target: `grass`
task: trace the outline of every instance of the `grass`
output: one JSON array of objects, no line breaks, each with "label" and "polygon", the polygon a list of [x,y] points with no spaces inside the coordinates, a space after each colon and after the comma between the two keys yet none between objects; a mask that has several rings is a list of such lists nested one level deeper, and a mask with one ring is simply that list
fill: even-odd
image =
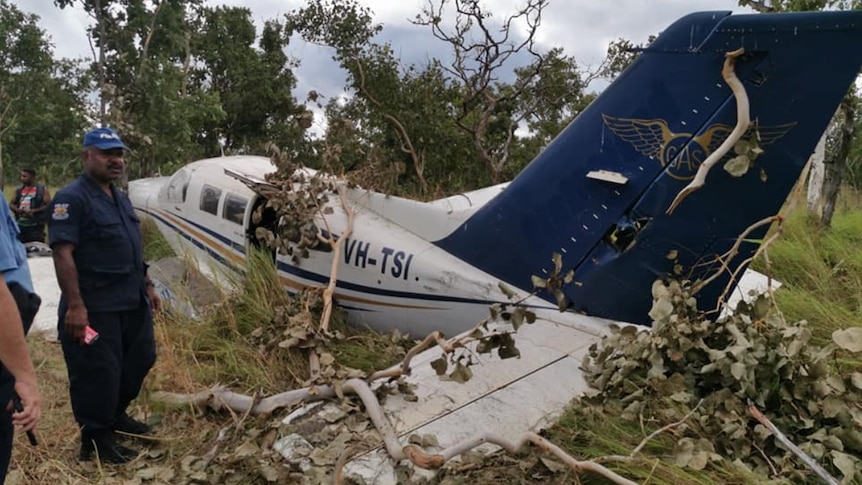
[{"label": "grass", "polygon": [[[814,342],[823,345],[830,343],[833,330],[862,325],[862,196],[846,188],[842,196],[830,229],[823,229],[801,207],[790,214],[785,223],[783,236],[768,250],[770,262],[768,270],[764,261],[757,261],[753,268],[768,272],[784,285],[776,294],[777,305],[789,321],[807,320],[814,335]],[[575,456],[590,458],[619,454],[627,455],[651,432],[667,423],[657,423],[641,428],[641,424],[603,414],[596,420],[582,409],[569,408],[548,432],[549,437]],[[653,484],[741,484],[768,482],[762,477],[754,476],[730,463],[709,464],[702,473],[682,469],[673,465],[674,438],[672,432],[657,437],[645,450],[644,458],[627,465],[612,464],[610,468],[633,480]],[[862,368],[860,357],[847,355],[843,362],[855,370]],[[598,478],[583,476],[580,483],[591,484],[610,483]]]},{"label": "grass", "polygon": [[[815,342],[822,344],[829,342],[833,331],[853,326],[862,326],[862,197],[848,189],[843,196],[830,229],[824,229],[803,210],[794,211],[785,223],[785,231],[780,240],[769,250],[771,274],[785,286],[776,295],[778,306],[789,320],[808,320],[814,332]],[[755,268],[761,271],[767,271],[765,263],[760,260]]]},{"label": "grass", "polygon": [[[59,345],[37,337],[30,337],[31,349],[36,364],[46,408],[39,428],[40,446],[31,448],[23,435],[17,435],[8,484],[114,484],[139,483],[141,476],[162,476],[152,483],[186,483],[182,469],[213,450],[220,431],[227,430],[208,472],[208,483],[266,483],[257,470],[263,461],[282,463],[271,451],[240,458],[232,451],[250,443],[271,443],[277,433],[272,424],[278,416],[255,418],[226,413],[201,413],[186,409],[168,409],[151,401],[152,391],[196,392],[221,383],[238,392],[260,395],[296,388],[309,374],[304,357],[277,347],[284,337],[285,319],[303,309],[302,302],[284,293],[267,254],[251,253],[248,273],[232,278],[240,293],[218,295],[217,302],[199,322],[181,316],[159,317],[156,322],[159,357],[132,412],[158,425],[155,437],[142,443],[150,450],[148,456],[124,467],[77,462],[78,433],[70,411],[66,374]],[[777,294],[778,304],[789,320],[808,319],[818,342],[829,342],[833,330],[862,324],[862,197],[854,193],[844,193],[831,230],[822,230],[799,209],[787,219],[784,236],[769,250],[772,275],[785,285]],[[557,424],[544,432],[547,437],[580,459],[630,453],[645,436],[665,423],[638,423],[572,408],[565,410]],[[711,463],[699,473],[673,465],[675,438],[673,430],[654,438],[635,462],[608,466],[641,484],[746,484],[767,482],[728,462]],[[570,483],[603,484],[608,482],[590,475],[579,476],[549,469],[547,456],[534,451],[518,456],[496,455],[484,460],[480,468],[442,474],[446,484],[465,483]],[[342,364],[368,371],[385,367],[392,361],[399,344],[365,330],[347,327],[337,311],[333,329],[344,332],[346,339],[329,348]],[[154,226],[144,222],[147,258],[153,260],[173,254]],[[859,368],[860,362],[847,356],[848,365]],[[763,261],[754,266],[765,271]]]},{"label": "grass", "polygon": [[[158,358],[146,381],[140,396],[131,408],[131,413],[156,425],[156,436],[134,444],[149,450],[147,455],[126,466],[99,465],[77,462],[78,432],[70,408],[67,377],[60,347],[56,342],[34,335],[29,339],[44,401],[43,418],[39,427],[40,446],[31,448],[23,435],[17,435],[7,484],[114,484],[141,483],[135,476],[164,475],[157,483],[188,483],[183,466],[213,450],[220,430],[228,429],[207,472],[210,483],[268,483],[259,475],[260,462],[246,456],[237,457],[231,453],[254,437],[275,436],[272,416],[256,418],[222,413],[201,413],[186,409],[169,409],[151,399],[153,391],[197,392],[216,385],[224,385],[237,392],[252,395],[266,395],[303,386],[309,375],[307,358],[298,351],[279,348],[277,344],[284,339],[285,319],[304,309],[306,303],[314,310],[320,303],[290,296],[281,286],[268,252],[251,251],[249,255],[248,272],[226,276],[240,292],[215,294],[216,304],[204,311],[204,318],[197,322],[178,314],[159,314],[155,318]],[[390,338],[346,326],[342,313],[335,311],[331,328],[345,334],[345,340],[332,348],[333,353],[345,358],[344,363],[370,369],[384,368],[392,364],[398,350]],[[142,230],[146,241],[146,256],[150,261],[173,254],[169,245],[150,221],[144,221]],[[216,479],[217,472],[232,470],[229,475],[237,479]],[[172,291],[181,295],[184,289],[181,281]],[[270,460],[281,463],[282,459],[270,451]],[[185,263],[193,266],[189,257]]]}]

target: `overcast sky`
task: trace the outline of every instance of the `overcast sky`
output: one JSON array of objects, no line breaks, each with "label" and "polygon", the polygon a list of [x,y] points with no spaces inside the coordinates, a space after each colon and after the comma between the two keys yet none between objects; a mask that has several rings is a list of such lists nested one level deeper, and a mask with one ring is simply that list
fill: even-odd
[{"label": "overcast sky", "polygon": [[[544,12],[538,38],[541,47],[563,47],[567,55],[573,55],[582,67],[597,66],[604,57],[609,42],[622,37],[638,43],[659,32],[679,17],[695,11],[712,10],[748,11],[738,6],[737,0],[551,0]],[[385,26],[380,41],[391,41],[396,54],[408,63],[422,63],[426,59],[434,57],[445,59],[450,51],[446,45],[432,38],[427,28],[413,26],[408,21],[418,13],[428,0],[358,0],[373,10],[375,21]],[[51,0],[18,0],[17,5],[21,10],[37,14],[41,19],[41,26],[50,35],[57,57],[78,57],[91,55],[85,31],[91,20],[80,7],[59,10]],[[331,59],[331,53],[324,48],[293,41],[288,48],[289,55],[300,60],[300,69],[293,71],[299,80],[294,96],[304,102],[306,93],[313,89],[328,97],[341,95],[344,85],[344,75]],[[209,5],[223,4],[249,7],[258,26],[264,20],[278,17],[306,4],[300,0],[206,0]],[[485,0],[495,18],[502,19],[513,13],[525,0]]]}]

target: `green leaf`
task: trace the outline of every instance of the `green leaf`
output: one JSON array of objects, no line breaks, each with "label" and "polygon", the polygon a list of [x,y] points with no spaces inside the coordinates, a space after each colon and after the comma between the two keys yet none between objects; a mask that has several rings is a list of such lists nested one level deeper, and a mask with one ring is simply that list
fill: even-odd
[{"label": "green leaf", "polygon": [[564,293],[559,289],[554,290],[554,295],[556,299],[558,306],[560,312],[565,312],[568,306],[566,298]]},{"label": "green leaf", "polygon": [[731,375],[738,381],[742,381],[746,374],[746,367],[743,363],[739,362],[734,362],[730,367]]},{"label": "green leaf", "polygon": [[448,366],[447,360],[445,356],[441,356],[440,358],[433,360],[430,364],[435,371],[438,376],[444,375],[446,373]]},{"label": "green leaf", "polygon": [[554,263],[555,271],[554,269],[554,274],[558,274],[561,272],[562,268],[562,258],[561,254],[554,252],[552,256],[552,259]]},{"label": "green leaf", "polygon": [[515,357],[520,357],[520,352],[515,345],[513,340],[505,343],[498,348],[498,353],[499,357],[503,360]]},{"label": "green leaf", "polygon": [[511,319],[510,323],[512,324],[514,330],[516,331],[520,328],[524,321],[525,313],[524,309],[522,307],[518,307],[512,312]]},{"label": "green leaf", "polygon": [[833,466],[840,470],[845,480],[846,479],[852,479],[856,472],[856,463],[858,459],[839,451],[833,451],[829,453],[832,457]]},{"label": "green leaf", "polygon": [[489,306],[489,308],[490,316],[492,320],[497,320],[499,317],[499,313],[501,310],[501,306],[496,303]]},{"label": "green leaf", "polygon": [[498,285],[499,289],[510,299],[514,299],[516,296],[515,292],[509,286],[502,282],[499,282]]},{"label": "green leaf", "polygon": [[543,288],[541,289],[547,288],[547,280],[544,279],[538,276],[533,275],[531,278],[532,284],[535,288]]},{"label": "green leaf", "polygon": [[834,331],[832,335],[834,343],[843,349],[855,353],[862,352],[862,327],[854,327],[846,329]]},{"label": "green leaf", "polygon": [[703,470],[706,466],[709,460],[709,453],[705,451],[699,451],[694,453],[692,457],[687,464],[688,468],[695,470]]},{"label": "green leaf", "polygon": [[470,380],[472,377],[472,372],[469,367],[462,364],[458,362],[454,370],[449,374],[449,378],[454,381],[463,384]]},{"label": "green leaf", "polygon": [[742,155],[740,155],[727,161],[724,166],[724,170],[732,176],[735,177],[740,177],[744,175],[748,172],[751,163],[749,157]]},{"label": "green leaf", "polygon": [[675,464],[680,467],[686,467],[692,459],[694,455],[694,441],[690,438],[683,438],[678,441],[676,448],[674,457],[675,461]]},{"label": "green leaf", "polygon": [[658,298],[653,303],[653,305],[649,313],[649,316],[652,320],[657,321],[663,320],[671,315],[674,309],[672,303],[669,298]]},{"label": "green leaf", "polygon": [[754,147],[754,143],[750,140],[740,139],[735,144],[733,148],[733,152],[739,155],[747,155],[750,150]]}]

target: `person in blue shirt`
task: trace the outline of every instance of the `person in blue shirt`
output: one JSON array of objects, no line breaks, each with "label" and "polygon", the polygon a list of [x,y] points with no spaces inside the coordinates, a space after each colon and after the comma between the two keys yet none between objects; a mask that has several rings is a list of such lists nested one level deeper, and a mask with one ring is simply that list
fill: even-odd
[{"label": "person in blue shirt", "polygon": [[[11,216],[10,208],[4,198],[0,197],[0,275],[0,348],[0,439],[0,484],[4,483],[11,455],[14,430],[16,425],[27,431],[34,429],[41,416],[41,400],[36,380],[35,370],[26,345],[25,333],[35,314],[25,316],[29,321],[23,323],[16,299],[16,294],[27,296],[33,294],[33,287],[24,245],[18,240],[18,228]],[[11,399],[17,393],[23,404],[23,412],[12,412]]]},{"label": "person in blue shirt", "polygon": [[[89,460],[96,454],[102,462],[123,463],[137,456],[137,451],[116,442],[114,432],[142,435],[150,431],[149,426],[128,416],[127,407],[137,396],[144,380],[156,359],[152,311],[159,310],[160,302],[146,273],[139,220],[127,196],[113,184],[124,172],[126,146],[112,128],[99,128],[86,133],[83,143],[83,173],[78,179],[60,190],[55,196],[48,211],[48,230],[56,274],[61,291],[58,326],[62,348],[69,376],[72,411],[81,431],[82,442],[78,459]],[[100,336],[94,341],[86,343],[87,330],[94,330]]]}]

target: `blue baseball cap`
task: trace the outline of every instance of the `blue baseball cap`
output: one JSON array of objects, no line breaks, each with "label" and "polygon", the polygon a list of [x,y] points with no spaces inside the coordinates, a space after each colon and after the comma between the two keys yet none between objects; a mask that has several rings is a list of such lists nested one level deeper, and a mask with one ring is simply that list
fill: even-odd
[{"label": "blue baseball cap", "polygon": [[84,136],[83,143],[83,147],[94,147],[100,150],[107,150],[120,148],[126,150],[130,150],[122,141],[116,131],[110,128],[105,127],[103,128],[98,128],[90,131]]}]

